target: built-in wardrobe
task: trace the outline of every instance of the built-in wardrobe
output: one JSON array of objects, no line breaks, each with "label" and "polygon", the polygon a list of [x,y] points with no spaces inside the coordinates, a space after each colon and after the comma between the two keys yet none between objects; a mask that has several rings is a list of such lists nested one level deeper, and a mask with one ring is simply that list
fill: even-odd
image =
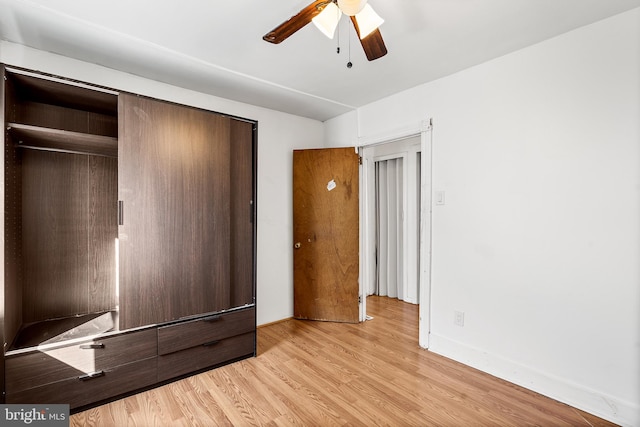
[{"label": "built-in wardrobe", "polygon": [[8,66],[0,66],[3,77],[0,89],[0,106],[4,124],[4,269],[0,334],[3,339],[2,383],[4,403],[63,403],[75,410],[256,354],[255,270],[257,122]]}]

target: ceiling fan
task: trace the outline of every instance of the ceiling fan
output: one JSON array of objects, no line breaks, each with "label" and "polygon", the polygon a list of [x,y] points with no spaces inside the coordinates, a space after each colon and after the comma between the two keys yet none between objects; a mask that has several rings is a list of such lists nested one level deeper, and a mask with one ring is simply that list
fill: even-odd
[{"label": "ceiling fan", "polygon": [[315,0],[295,15],[262,37],[264,41],[276,44],[280,43],[312,21],[327,37],[332,38],[342,14],[348,15],[355,28],[366,56],[370,62],[387,54],[387,50],[381,34],[378,28],[383,21],[373,10],[366,0]]}]

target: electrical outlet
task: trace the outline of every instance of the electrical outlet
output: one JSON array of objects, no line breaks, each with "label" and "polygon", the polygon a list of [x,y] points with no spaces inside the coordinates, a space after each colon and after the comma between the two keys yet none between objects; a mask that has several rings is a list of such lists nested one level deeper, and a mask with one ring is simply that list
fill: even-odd
[{"label": "electrical outlet", "polygon": [[454,324],[457,326],[463,327],[464,325],[464,312],[458,311],[454,311]]}]

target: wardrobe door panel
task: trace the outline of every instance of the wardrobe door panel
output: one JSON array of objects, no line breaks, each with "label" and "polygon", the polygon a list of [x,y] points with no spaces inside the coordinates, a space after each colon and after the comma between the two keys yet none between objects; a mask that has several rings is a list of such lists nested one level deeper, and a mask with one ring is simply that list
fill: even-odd
[{"label": "wardrobe door panel", "polygon": [[88,313],[112,310],[117,306],[116,283],[116,243],[118,235],[117,214],[117,158],[94,156],[88,156],[89,168],[88,172],[89,180],[88,219],[89,223],[88,268],[89,279],[88,284]]},{"label": "wardrobe door panel", "polygon": [[119,233],[120,263],[120,327],[127,328],[169,321],[201,313],[219,311],[230,307],[230,119],[210,112],[121,93],[119,100],[119,162],[118,171],[119,199],[122,203],[122,215]]},{"label": "wardrobe door panel", "polygon": [[231,289],[233,306],[240,306],[254,303],[253,275],[255,270],[254,265],[254,231],[255,213],[254,186],[253,123],[232,119],[231,124],[231,272],[232,278]]}]

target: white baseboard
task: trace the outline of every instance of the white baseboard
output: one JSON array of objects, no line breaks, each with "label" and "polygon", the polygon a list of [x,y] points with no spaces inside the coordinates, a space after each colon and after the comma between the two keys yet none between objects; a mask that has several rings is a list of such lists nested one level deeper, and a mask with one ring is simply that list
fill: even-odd
[{"label": "white baseboard", "polygon": [[463,344],[435,334],[429,334],[429,351],[436,353],[523,387],[607,420],[623,426],[640,426],[640,404],[625,401],[617,397],[605,394],[576,383],[545,373],[535,369]]}]

